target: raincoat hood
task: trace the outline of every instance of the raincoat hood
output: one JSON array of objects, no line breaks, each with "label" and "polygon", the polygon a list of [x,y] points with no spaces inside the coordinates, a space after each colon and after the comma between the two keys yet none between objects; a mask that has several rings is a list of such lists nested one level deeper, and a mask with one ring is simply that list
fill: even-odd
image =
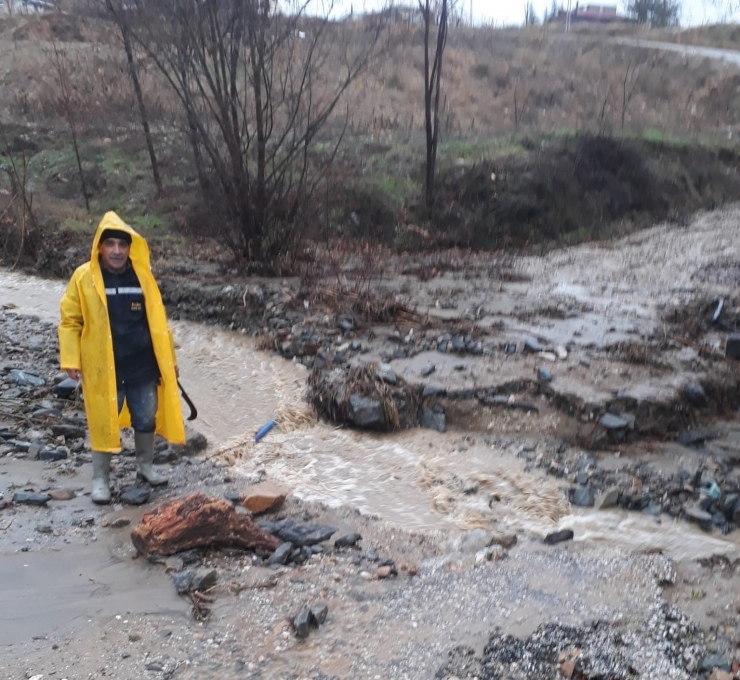
[{"label": "raincoat hood", "polygon": [[106,229],[112,229],[126,232],[131,236],[132,240],[130,255],[130,259],[136,268],[145,267],[150,269],[150,253],[148,245],[145,239],[126,223],[113,211],[109,211],[104,215],[97,228],[93,241],[90,261],[92,266],[99,268],[99,245],[102,234]]}]

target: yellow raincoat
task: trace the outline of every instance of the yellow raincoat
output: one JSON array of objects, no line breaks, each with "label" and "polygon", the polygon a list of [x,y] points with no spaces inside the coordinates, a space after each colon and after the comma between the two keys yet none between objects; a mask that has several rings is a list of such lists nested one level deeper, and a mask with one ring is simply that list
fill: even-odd
[{"label": "yellow raincoat", "polygon": [[126,224],[113,212],[107,212],[98,226],[93,242],[90,262],[81,265],[74,273],[61,302],[61,322],[59,328],[60,357],[62,369],[77,369],[82,371],[82,384],[92,449],[99,452],[117,452],[121,449],[119,427],[130,427],[130,415],[125,404],[119,417],[117,410],[117,391],[112,340],[105,289],[98,254],[98,245],[102,232],[109,228],[128,232],[132,238],[130,259],[143,291],[148,322],[154,351],[161,374],[156,419],[156,432],[172,443],[185,444],[185,434],[175,370],[176,360],[173,340],[158,287],[150,268],[150,251],[145,239]]}]

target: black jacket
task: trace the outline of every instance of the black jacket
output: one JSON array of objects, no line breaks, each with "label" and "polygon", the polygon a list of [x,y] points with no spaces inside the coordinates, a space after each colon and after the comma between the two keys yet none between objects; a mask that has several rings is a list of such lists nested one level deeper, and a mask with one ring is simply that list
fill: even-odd
[{"label": "black jacket", "polygon": [[143,294],[139,281],[133,268],[130,263],[122,274],[113,274],[101,266],[105,286],[113,346],[117,384],[119,388],[123,386],[137,386],[158,381],[160,374],[153,348],[147,318]]}]

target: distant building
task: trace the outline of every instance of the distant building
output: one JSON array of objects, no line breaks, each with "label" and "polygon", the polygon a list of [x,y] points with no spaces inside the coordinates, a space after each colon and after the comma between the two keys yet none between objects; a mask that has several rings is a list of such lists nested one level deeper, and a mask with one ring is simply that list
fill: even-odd
[{"label": "distant building", "polygon": [[[583,22],[584,23],[604,23],[629,22],[630,18],[617,14],[617,6],[605,5],[588,5],[581,7],[577,3],[575,8],[570,11],[570,19],[571,23]],[[561,8],[558,11],[554,21],[565,22],[568,16],[568,10]]]}]

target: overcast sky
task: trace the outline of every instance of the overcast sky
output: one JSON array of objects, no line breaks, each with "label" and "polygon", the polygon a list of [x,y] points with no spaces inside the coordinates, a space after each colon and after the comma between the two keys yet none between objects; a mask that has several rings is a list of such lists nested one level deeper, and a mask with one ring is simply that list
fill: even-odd
[{"label": "overcast sky", "polygon": [[[489,23],[493,22],[497,25],[514,25],[523,23],[525,0],[458,0],[464,5],[466,13],[470,11],[472,1],[472,12],[477,23]],[[681,22],[684,27],[727,20],[740,20],[740,13],[728,14],[727,7],[733,4],[740,4],[740,0],[679,0],[682,6]],[[386,0],[313,0],[318,4],[324,2],[332,2],[347,13],[352,9],[358,13],[375,9],[384,5]],[[628,0],[580,0],[582,5],[592,4],[617,5],[620,12],[624,12]],[[552,0],[533,0],[536,11],[540,17],[552,4]],[[417,4],[417,0],[396,0],[395,4],[402,5]],[[558,0],[560,5],[568,0]],[[574,7],[577,0],[572,0]]]}]

